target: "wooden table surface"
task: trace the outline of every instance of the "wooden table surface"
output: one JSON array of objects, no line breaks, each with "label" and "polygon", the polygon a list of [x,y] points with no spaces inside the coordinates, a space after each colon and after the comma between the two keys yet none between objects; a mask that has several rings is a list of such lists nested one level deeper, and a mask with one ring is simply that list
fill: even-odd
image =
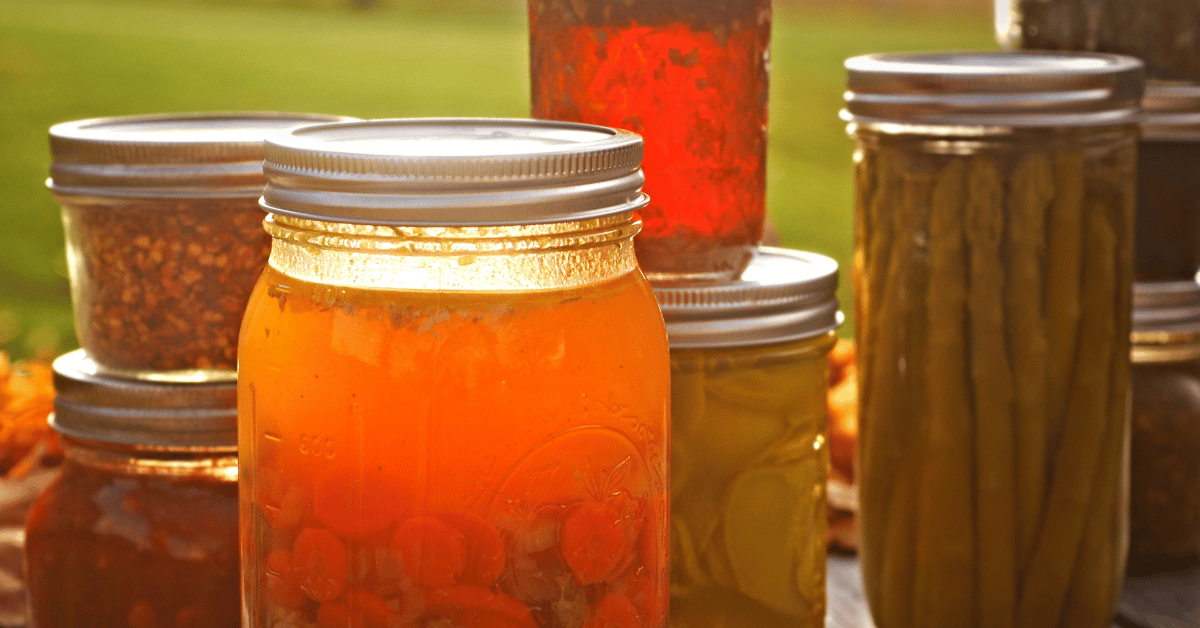
[{"label": "wooden table surface", "polygon": [[[1143,577],[1127,578],[1113,628],[1200,628],[1200,565],[1185,571]],[[868,612],[863,594],[861,576],[856,558],[831,555],[828,562],[827,578],[828,604],[826,628],[875,628]]]}]

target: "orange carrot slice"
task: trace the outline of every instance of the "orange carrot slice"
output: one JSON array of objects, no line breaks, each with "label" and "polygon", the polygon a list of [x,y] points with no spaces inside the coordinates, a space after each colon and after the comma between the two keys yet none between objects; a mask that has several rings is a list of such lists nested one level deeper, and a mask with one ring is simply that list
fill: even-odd
[{"label": "orange carrot slice", "polygon": [[286,548],[277,548],[268,555],[266,562],[265,582],[268,593],[275,602],[285,608],[295,609],[304,605],[307,600],[303,591],[293,570],[291,551]]},{"label": "orange carrot slice", "polygon": [[349,572],[349,552],[340,539],[328,530],[317,528],[306,528],[299,533],[292,551],[292,563],[294,572],[298,578],[302,591],[312,600],[322,603],[333,601],[341,595],[348,584]]},{"label": "orange carrot slice", "polygon": [[444,513],[438,517],[455,528],[464,536],[466,547],[466,566],[459,581],[465,584],[473,584],[489,587],[496,583],[504,568],[506,555],[504,544],[498,530],[479,516],[465,512]]},{"label": "orange carrot slice", "polygon": [[466,567],[466,541],[463,534],[443,521],[429,516],[418,516],[407,519],[396,530],[391,547],[399,552],[408,575],[417,585],[435,587],[447,586],[458,582]]},{"label": "orange carrot slice", "polygon": [[640,628],[641,624],[640,618],[632,602],[625,595],[617,593],[608,593],[597,606],[594,616],[584,624],[583,628]]}]

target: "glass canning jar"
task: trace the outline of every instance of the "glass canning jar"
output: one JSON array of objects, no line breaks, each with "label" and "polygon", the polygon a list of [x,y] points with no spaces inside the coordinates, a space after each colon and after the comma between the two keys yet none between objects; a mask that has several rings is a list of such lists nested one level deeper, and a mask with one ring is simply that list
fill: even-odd
[{"label": "glass canning jar", "polygon": [[1200,559],[1200,285],[1195,281],[1139,282],[1134,287],[1134,325],[1132,337],[1133,387],[1132,419],[1130,572],[1144,574],[1181,568]]},{"label": "glass canning jar", "polygon": [[226,628],[237,625],[240,619],[236,434],[236,385],[229,383],[177,385],[118,380],[98,375],[95,363],[80,350],[61,356],[54,364],[57,396],[52,426],[60,433],[65,457],[61,473],[37,499],[26,523],[26,567],[31,625],[41,628],[76,628],[82,626],[127,626],[131,628]]},{"label": "glass canning jar", "polygon": [[635,240],[639,263],[651,280],[692,279],[696,280],[733,279],[745,267],[762,238],[764,225],[771,0],[529,0],[533,117],[593,123],[632,130],[647,137],[645,167],[650,204],[639,213],[645,227]]},{"label": "glass canning jar", "polygon": [[1190,0],[995,0],[995,22],[998,41],[1006,47],[1036,50],[1092,51],[1131,55],[1144,61],[1149,77],[1157,79],[1200,81],[1200,5]]},{"label": "glass canning jar", "polygon": [[1139,143],[1138,194],[1135,277],[1141,281],[1192,280],[1200,269],[1200,179],[1194,175],[1200,170],[1200,87],[1180,84],[1151,84],[1143,101],[1142,136]]},{"label": "glass canning jar", "polygon": [[827,354],[836,341],[835,331],[842,319],[836,298],[837,264],[826,256],[764,247],[737,281],[694,287],[655,287],[667,326],[671,349],[672,391],[671,499],[672,505],[671,603],[669,624],[674,628],[710,626],[753,626],[761,628],[822,628],[825,619],[826,487],[830,462],[826,434]]},{"label": "glass canning jar", "polygon": [[1129,382],[1130,287],[1133,263],[1137,117],[1143,86],[1141,63],[1117,55],[1018,53],[879,55],[849,59],[846,118],[856,142],[856,312],[860,383],[858,474],[865,590],[879,628],[1003,626],[1108,627],[1123,575],[1128,520],[1125,492]]},{"label": "glass canning jar", "polygon": [[271,258],[247,309],[239,351],[244,589],[248,627],[296,625],[567,627],[621,625],[663,626],[667,599],[667,474],[669,359],[663,320],[633,253],[634,210],[642,206],[641,139],[632,133],[572,123],[471,119],[378,121],[309,127],[267,142],[263,204],[273,241]]},{"label": "glass canning jar", "polygon": [[262,172],[262,140],[268,134],[304,124],[345,119],[329,116],[268,113],[172,114],[82,120],[55,125],[49,130],[53,162],[48,185],[62,207],[77,334],[81,345],[102,369],[121,376],[169,381],[232,379],[236,368],[236,343],[244,307],[269,252],[269,239],[261,227],[263,214],[256,204],[265,181]]}]

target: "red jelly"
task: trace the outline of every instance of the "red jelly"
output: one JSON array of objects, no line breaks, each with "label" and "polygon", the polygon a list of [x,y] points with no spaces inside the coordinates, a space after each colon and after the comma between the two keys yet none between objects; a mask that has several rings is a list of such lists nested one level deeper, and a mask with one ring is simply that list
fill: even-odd
[{"label": "red jelly", "polygon": [[771,0],[641,0],[529,0],[533,116],[540,118],[586,122],[631,130],[645,137],[645,189],[652,203],[639,213],[644,226],[636,241],[638,263],[651,279],[719,279],[736,277],[749,262],[752,250],[761,241],[765,211],[765,171]]}]

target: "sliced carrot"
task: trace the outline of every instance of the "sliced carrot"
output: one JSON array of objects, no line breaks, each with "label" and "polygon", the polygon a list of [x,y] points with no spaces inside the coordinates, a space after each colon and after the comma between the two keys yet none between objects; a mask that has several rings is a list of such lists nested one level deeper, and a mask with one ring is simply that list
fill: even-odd
[{"label": "sliced carrot", "polygon": [[333,601],[341,595],[347,586],[349,577],[349,552],[341,540],[330,531],[318,528],[306,528],[299,533],[292,551],[292,565],[302,590],[312,600],[322,603]]},{"label": "sliced carrot", "polygon": [[317,613],[317,623],[320,628],[398,628],[406,623],[398,620],[399,614],[390,608],[388,601],[374,594],[359,588],[351,588],[346,594],[338,599],[321,605]]},{"label": "sliced carrot", "polygon": [[350,607],[352,618],[361,618],[368,628],[388,628],[390,618],[393,614],[390,610],[386,601],[381,597],[359,588],[351,588],[344,597]]},{"label": "sliced carrot", "polygon": [[361,624],[357,625],[352,625],[352,618],[349,605],[343,601],[338,600],[321,604],[317,612],[317,626],[320,628],[365,628]]},{"label": "sliced carrot", "polygon": [[454,512],[438,515],[440,519],[450,524],[464,536],[466,547],[466,566],[460,579],[463,584],[474,584],[489,587],[495,584],[504,568],[506,555],[504,544],[498,530],[489,523],[475,514],[464,512]]},{"label": "sliced carrot", "polygon": [[446,523],[436,518],[428,516],[418,516],[407,519],[396,529],[391,547],[399,552],[408,575],[417,585],[435,587],[447,586],[456,583],[466,568],[466,541],[463,534]]},{"label": "sliced carrot", "polygon": [[583,586],[605,581],[616,575],[617,568],[628,563],[628,556],[634,549],[642,521],[632,513],[627,501],[618,496],[599,502],[589,502],[577,505],[564,521],[560,531],[560,549],[564,560],[574,575],[577,583]]},{"label": "sliced carrot", "polygon": [[625,595],[633,605],[639,617],[643,618],[646,626],[656,627],[662,625],[665,593],[665,587],[657,586],[656,578],[646,569],[635,569],[614,584],[609,590],[610,595],[615,593]]},{"label": "sliced carrot", "polygon": [[641,628],[641,620],[631,600],[625,595],[618,593],[608,593],[597,606],[593,617],[584,624],[582,628]]},{"label": "sliced carrot", "polygon": [[295,609],[304,605],[307,600],[301,588],[293,569],[291,551],[285,548],[277,548],[268,555],[266,562],[265,582],[268,593],[275,602],[285,608]]},{"label": "sliced carrot", "polygon": [[410,507],[407,494],[398,480],[373,467],[356,471],[344,468],[333,468],[318,476],[314,485],[312,499],[313,514],[318,522],[344,538],[359,539],[381,532],[400,519]]},{"label": "sliced carrot", "polygon": [[428,590],[424,596],[427,615],[449,619],[464,628],[509,628],[534,628],[536,625],[528,608],[512,597],[481,586],[473,585],[459,585]]}]

